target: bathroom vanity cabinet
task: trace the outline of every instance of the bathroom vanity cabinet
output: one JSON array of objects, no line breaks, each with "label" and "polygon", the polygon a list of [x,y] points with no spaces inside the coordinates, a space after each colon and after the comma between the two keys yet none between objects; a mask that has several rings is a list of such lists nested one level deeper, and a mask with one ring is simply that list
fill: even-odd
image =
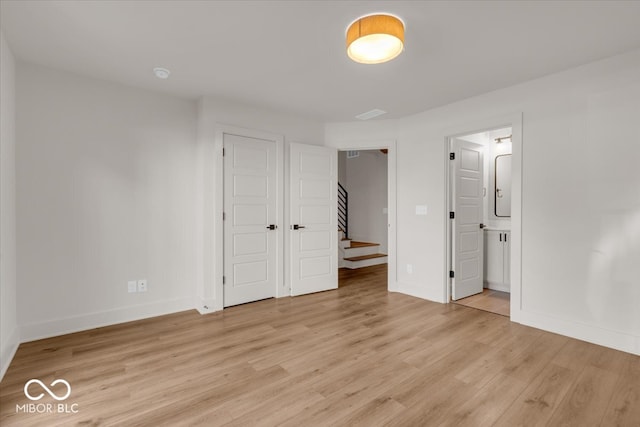
[{"label": "bathroom vanity cabinet", "polygon": [[508,230],[490,229],[485,229],[484,248],[484,282],[486,287],[495,290],[509,292],[510,288],[510,233]]}]

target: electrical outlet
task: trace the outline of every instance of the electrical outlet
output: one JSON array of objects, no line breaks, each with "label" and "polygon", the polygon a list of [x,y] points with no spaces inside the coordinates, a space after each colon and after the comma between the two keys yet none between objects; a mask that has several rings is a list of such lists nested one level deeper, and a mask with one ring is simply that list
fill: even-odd
[{"label": "electrical outlet", "polygon": [[407,264],[407,272],[408,274],[412,274],[413,272],[413,268],[412,264]]},{"label": "electrical outlet", "polygon": [[135,281],[128,281],[128,293],[133,293],[137,292],[137,282]]},{"label": "electrical outlet", "polygon": [[137,284],[138,292],[146,292],[147,290],[147,280],[145,279],[140,279],[142,280],[138,280]]}]

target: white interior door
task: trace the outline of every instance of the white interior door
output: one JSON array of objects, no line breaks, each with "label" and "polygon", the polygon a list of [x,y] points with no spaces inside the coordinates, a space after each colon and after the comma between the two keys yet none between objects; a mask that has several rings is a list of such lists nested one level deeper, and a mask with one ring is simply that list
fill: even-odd
[{"label": "white interior door", "polygon": [[481,145],[457,139],[453,140],[453,152],[455,152],[453,186],[453,210],[455,214],[453,221],[453,255],[454,277],[452,281],[452,299],[456,300],[482,292],[483,288],[483,232],[482,228],[483,214],[483,149]]},{"label": "white interior door", "polygon": [[338,256],[337,227],[337,150],[332,148],[291,143],[290,148],[290,200],[291,212],[290,216],[291,258],[291,295],[298,295],[338,288],[337,269]]},{"label": "white interior door", "polygon": [[228,134],[224,134],[223,140],[224,148],[224,307],[273,297],[276,295],[277,278],[277,237],[276,225],[278,221],[277,202],[276,143],[272,141]]}]

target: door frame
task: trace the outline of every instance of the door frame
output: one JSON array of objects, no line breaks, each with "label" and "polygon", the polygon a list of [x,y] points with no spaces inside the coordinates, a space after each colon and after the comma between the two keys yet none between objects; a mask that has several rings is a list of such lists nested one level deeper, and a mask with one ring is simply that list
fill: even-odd
[{"label": "door frame", "polygon": [[388,256],[388,264],[387,287],[388,291],[394,292],[398,292],[397,271],[397,243],[396,212],[397,203],[396,186],[397,144],[395,139],[384,139],[382,140],[360,140],[335,141],[325,145],[336,148],[339,151],[347,151],[358,150],[356,151],[387,149],[387,194],[388,216],[388,230],[387,234]]},{"label": "door frame", "polygon": [[446,303],[451,303],[451,289],[452,281],[449,277],[449,273],[452,263],[451,245],[452,225],[448,215],[452,205],[451,184],[451,174],[453,169],[449,157],[451,143],[454,138],[477,133],[508,127],[512,127],[512,180],[511,243],[510,250],[511,254],[510,295],[510,320],[520,323],[522,306],[521,292],[522,288],[522,168],[523,161],[522,113],[514,113],[507,115],[485,119],[479,119],[462,123],[445,131],[444,144],[445,180],[444,194],[445,198],[443,217],[445,222],[444,226],[445,234],[445,262],[443,274],[444,293],[446,297]]},{"label": "door frame", "polygon": [[224,224],[223,220],[224,204],[224,165],[223,150],[225,133],[245,137],[273,141],[276,145],[276,187],[277,224],[276,237],[277,241],[276,264],[276,298],[289,295],[285,292],[284,283],[284,172],[283,158],[284,136],[268,132],[226,125],[217,125],[214,143],[214,153],[215,159],[214,182],[219,184],[214,186],[214,217],[213,221],[214,235],[222,237],[214,240],[212,253],[214,260],[214,296],[215,300],[214,311],[224,310],[224,287],[223,283],[224,267]]}]

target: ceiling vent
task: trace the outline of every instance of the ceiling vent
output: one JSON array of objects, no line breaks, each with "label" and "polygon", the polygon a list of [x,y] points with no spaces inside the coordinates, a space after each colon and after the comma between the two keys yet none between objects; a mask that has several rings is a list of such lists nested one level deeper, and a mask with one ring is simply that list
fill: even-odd
[{"label": "ceiling vent", "polygon": [[368,120],[377,117],[386,113],[387,112],[379,109],[374,109],[367,112],[357,115],[356,118],[362,120]]}]

